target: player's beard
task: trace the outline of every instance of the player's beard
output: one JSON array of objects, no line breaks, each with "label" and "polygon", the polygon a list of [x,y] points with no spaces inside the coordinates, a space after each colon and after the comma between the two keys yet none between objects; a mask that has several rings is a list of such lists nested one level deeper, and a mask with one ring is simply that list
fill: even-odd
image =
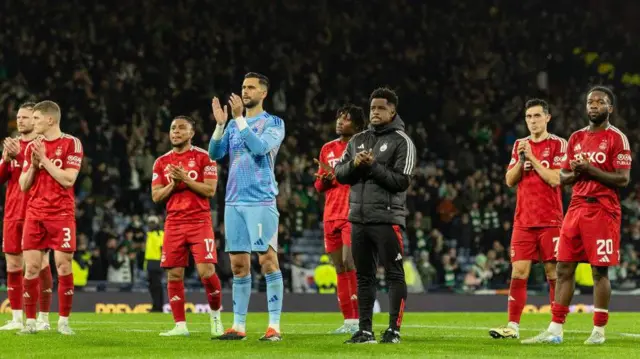
[{"label": "player's beard", "polygon": [[589,117],[589,121],[594,124],[596,125],[600,125],[601,124],[605,121],[609,119],[609,112],[606,112],[602,113],[598,113],[598,115],[594,117],[590,116]]},{"label": "player's beard", "polygon": [[19,131],[21,135],[26,136],[27,136],[33,133],[34,131],[34,129],[32,128],[28,130]]},{"label": "player's beard", "polygon": [[183,149],[189,144],[189,140],[185,140],[181,142],[176,144],[172,144],[173,148],[179,149]]},{"label": "player's beard", "polygon": [[251,99],[247,102],[245,104],[243,99],[244,106],[245,108],[250,109],[254,108],[255,107],[259,104],[259,101],[257,100]]}]

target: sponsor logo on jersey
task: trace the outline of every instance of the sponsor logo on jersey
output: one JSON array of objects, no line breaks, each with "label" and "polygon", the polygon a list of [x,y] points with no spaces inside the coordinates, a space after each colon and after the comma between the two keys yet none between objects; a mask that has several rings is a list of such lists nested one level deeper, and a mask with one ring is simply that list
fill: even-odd
[{"label": "sponsor logo on jersey", "polygon": [[618,154],[616,158],[616,165],[621,166],[630,166],[632,161],[632,156],[629,154]]},{"label": "sponsor logo on jersey", "polygon": [[583,153],[575,154],[574,159],[579,160],[583,159],[587,159],[590,163],[595,163],[602,164],[606,162],[607,158],[606,154],[602,152],[581,152]]},{"label": "sponsor logo on jersey", "polygon": [[204,172],[205,174],[209,174],[216,175],[217,173],[217,166],[213,165],[209,165],[204,168]]},{"label": "sponsor logo on jersey", "polygon": [[81,157],[73,155],[69,155],[67,158],[67,163],[78,166],[80,165],[82,160]]}]

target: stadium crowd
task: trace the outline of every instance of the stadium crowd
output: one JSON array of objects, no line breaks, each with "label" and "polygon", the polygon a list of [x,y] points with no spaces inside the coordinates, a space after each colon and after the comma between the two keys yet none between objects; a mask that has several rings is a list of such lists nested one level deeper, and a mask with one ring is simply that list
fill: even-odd
[{"label": "stadium crowd", "polygon": [[[281,214],[280,253],[290,280],[292,265],[313,268],[317,263],[301,263],[291,248],[306,229],[321,229],[323,199],[314,189],[315,159],[322,144],[334,138],[334,118],[337,107],[349,101],[366,108],[369,91],[383,84],[396,89],[400,97],[399,111],[418,150],[419,164],[408,198],[409,217],[406,241],[425,290],[468,291],[509,287],[509,243],[516,192],[503,184],[511,146],[517,138],[527,136],[522,107],[528,97],[546,97],[552,106],[551,132],[564,137],[586,125],[583,94],[590,84],[603,83],[611,85],[619,98],[615,125],[625,131],[637,155],[640,144],[640,129],[633,117],[637,115],[640,93],[606,65],[629,71],[634,54],[622,51],[635,39],[623,33],[624,25],[605,27],[597,25],[618,15],[592,5],[581,7],[564,0],[554,2],[552,10],[542,1],[509,2],[500,0],[425,2],[406,0],[360,2],[352,0],[244,2],[185,0],[170,4],[155,0],[98,2],[29,0],[1,2],[0,19],[0,137],[12,136],[17,108],[24,101],[51,98],[63,106],[63,129],[82,140],[86,157],[77,183],[78,265],[89,270],[88,280],[117,283],[126,291],[132,288],[143,271],[146,233],[160,225],[148,216],[163,213],[150,199],[151,172],[155,158],[171,149],[167,133],[173,116],[189,115],[198,122],[197,144],[205,148],[215,125],[210,108],[211,98],[239,91],[243,74],[251,70],[268,74],[272,83],[267,109],[286,120],[287,136],[277,158],[276,175],[281,190],[277,205]],[[622,193],[624,212],[622,265],[616,269],[615,287],[636,288],[640,282],[640,183],[635,181]],[[224,247],[222,216],[226,171],[221,162],[220,183],[212,206],[219,249]],[[221,250],[218,272],[224,283],[231,278],[230,263]],[[629,13],[637,13],[636,5],[624,3],[616,11],[628,14],[619,20],[635,27]],[[545,283],[542,270],[531,277],[532,285]],[[557,26],[570,17],[575,27]],[[632,179],[638,178],[638,166],[633,167]],[[565,189],[565,207],[571,193]],[[383,2],[388,11],[377,11]],[[51,15],[41,16],[44,6]],[[384,288],[384,273],[378,279]]]}]

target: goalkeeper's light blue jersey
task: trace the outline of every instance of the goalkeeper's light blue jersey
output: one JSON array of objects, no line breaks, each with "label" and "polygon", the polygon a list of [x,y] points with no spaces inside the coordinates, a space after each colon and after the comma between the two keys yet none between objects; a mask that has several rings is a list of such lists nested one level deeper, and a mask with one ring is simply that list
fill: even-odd
[{"label": "goalkeeper's light blue jersey", "polygon": [[282,118],[263,112],[254,117],[246,117],[248,127],[240,131],[235,120],[231,120],[225,129],[223,137],[219,140],[211,140],[209,146],[209,156],[215,160],[219,160],[229,154],[229,176],[227,181],[225,201],[227,205],[243,206],[247,205],[270,206],[275,204],[278,188],[274,172],[276,156],[285,134],[285,126]]}]

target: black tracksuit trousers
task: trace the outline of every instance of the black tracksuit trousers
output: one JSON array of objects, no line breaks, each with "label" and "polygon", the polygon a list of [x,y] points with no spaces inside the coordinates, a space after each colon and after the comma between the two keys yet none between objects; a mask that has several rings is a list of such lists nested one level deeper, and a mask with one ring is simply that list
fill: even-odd
[{"label": "black tracksuit trousers", "polygon": [[377,289],[376,276],[378,262],[382,264],[385,270],[385,277],[390,286],[389,291],[389,301],[390,305],[389,316],[389,327],[395,330],[400,330],[407,294],[407,289],[403,264],[403,228],[397,225],[387,224],[368,224],[352,223],[352,251],[357,274],[360,330],[372,332],[372,318]]}]

